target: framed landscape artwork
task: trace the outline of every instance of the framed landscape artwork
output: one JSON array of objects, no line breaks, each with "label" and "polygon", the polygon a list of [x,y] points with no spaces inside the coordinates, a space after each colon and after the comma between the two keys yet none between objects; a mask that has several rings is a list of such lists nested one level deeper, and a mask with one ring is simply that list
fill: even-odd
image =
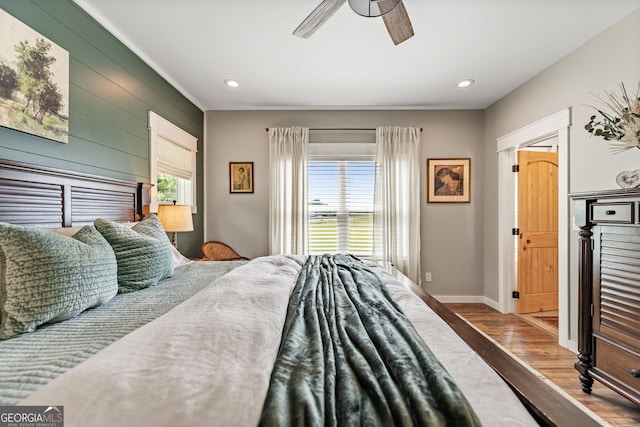
[{"label": "framed landscape artwork", "polygon": [[44,37],[0,8],[0,126],[10,128],[59,142],[67,143],[69,128],[69,53]]},{"label": "framed landscape artwork", "polygon": [[253,162],[229,162],[230,184],[230,193],[254,193],[253,167]]},{"label": "framed landscape artwork", "polygon": [[470,203],[470,180],[471,158],[447,158],[445,159],[427,159],[427,202],[434,203]]}]

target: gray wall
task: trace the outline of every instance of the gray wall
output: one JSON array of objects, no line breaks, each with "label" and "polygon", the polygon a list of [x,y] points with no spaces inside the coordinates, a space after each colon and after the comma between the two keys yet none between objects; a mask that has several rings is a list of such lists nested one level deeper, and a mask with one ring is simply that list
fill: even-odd
[{"label": "gray wall", "polygon": [[[482,111],[207,111],[205,121],[206,212],[205,239],[221,240],[229,244],[242,254],[251,257],[268,255],[269,168],[268,159],[268,135],[264,128],[299,125],[314,128],[373,128],[384,125],[412,126],[424,128],[421,137],[421,211],[414,214],[421,216],[422,270],[432,272],[433,281],[422,285],[435,295],[480,296],[483,292],[482,274],[483,220],[483,166]],[[467,157],[472,158],[471,177],[471,204],[426,204],[426,158]],[[253,161],[255,173],[255,194],[229,194],[228,163],[233,161]]]},{"label": "gray wall", "polygon": [[[570,106],[572,113],[572,125],[570,130],[569,167],[569,192],[575,192],[610,189],[616,188],[615,177],[620,171],[638,169],[640,165],[640,150],[635,149],[621,154],[612,154],[606,141],[600,138],[591,137],[583,128],[594,111],[586,105],[595,105],[593,94],[602,94],[606,91],[618,91],[619,82],[624,82],[628,91],[635,93],[640,81],[640,9],[596,37],[485,110],[484,123],[484,174],[481,178],[485,184],[484,195],[484,295],[498,301],[498,246],[497,221],[498,157],[496,153],[496,139],[529,124]],[[570,319],[577,319],[577,235],[574,231],[574,237],[570,243]],[[575,322],[570,322],[571,338],[575,339],[578,330]],[[574,228],[570,217],[569,228]]]},{"label": "gray wall", "polygon": [[[0,157],[15,160],[126,180],[149,182],[149,144],[147,112],[152,110],[197,137],[202,152],[204,113],[187,99],[70,0],[0,0],[1,8],[69,52],[69,77],[70,81],[69,100],[69,143],[63,144],[6,128],[0,127]],[[202,238],[202,216],[197,214],[194,218],[195,232],[180,234],[180,249],[184,254],[197,256]],[[203,206],[203,194],[201,188],[197,195],[198,206]],[[198,171],[202,182],[202,154],[198,158]]]}]

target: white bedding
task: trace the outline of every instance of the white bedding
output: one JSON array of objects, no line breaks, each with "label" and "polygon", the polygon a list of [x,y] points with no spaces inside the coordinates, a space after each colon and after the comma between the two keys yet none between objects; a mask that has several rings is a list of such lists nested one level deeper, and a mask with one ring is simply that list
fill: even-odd
[{"label": "white bedding", "polygon": [[[64,405],[65,426],[256,426],[259,419],[271,372],[277,353],[289,295],[298,273],[306,258],[302,256],[274,256],[258,258],[232,271],[171,311],[119,340],[42,388],[21,403],[21,405]],[[392,296],[401,306],[427,344],[454,378],[485,426],[533,426],[537,425],[507,385],[434,313],[419,299],[378,266],[377,271],[387,286]]]}]

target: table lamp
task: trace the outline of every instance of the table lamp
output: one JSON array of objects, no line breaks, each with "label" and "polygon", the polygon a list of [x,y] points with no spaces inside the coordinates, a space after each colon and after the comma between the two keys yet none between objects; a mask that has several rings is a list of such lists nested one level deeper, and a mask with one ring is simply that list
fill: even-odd
[{"label": "table lamp", "polygon": [[173,246],[177,248],[177,233],[180,232],[193,231],[193,223],[192,219],[191,206],[183,205],[177,205],[175,200],[172,205],[158,205],[158,217],[166,232],[172,233],[172,237],[171,241]]}]

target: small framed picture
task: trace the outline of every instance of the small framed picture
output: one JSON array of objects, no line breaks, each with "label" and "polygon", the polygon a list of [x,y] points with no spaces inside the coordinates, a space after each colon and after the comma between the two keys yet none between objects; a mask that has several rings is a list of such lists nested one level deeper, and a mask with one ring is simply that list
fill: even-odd
[{"label": "small framed picture", "polygon": [[470,186],[471,158],[449,158],[447,159],[427,159],[427,202],[432,203],[470,203]]},{"label": "small framed picture", "polygon": [[230,193],[254,193],[253,162],[229,162],[230,184]]}]

